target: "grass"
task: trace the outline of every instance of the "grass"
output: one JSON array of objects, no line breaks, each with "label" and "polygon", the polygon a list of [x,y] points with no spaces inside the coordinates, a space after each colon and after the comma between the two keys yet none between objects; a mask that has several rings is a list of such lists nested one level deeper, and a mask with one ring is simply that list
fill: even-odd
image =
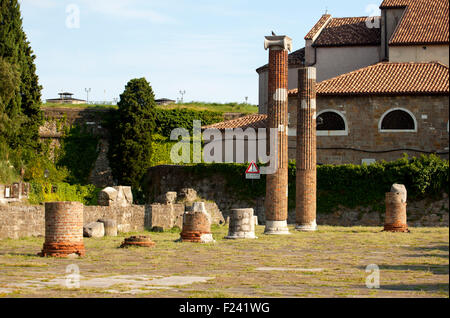
[{"label": "grass", "polygon": [[[258,113],[258,107],[254,105],[247,104],[241,103],[218,103],[196,102],[189,102],[191,103],[175,104],[168,105],[162,106],[157,106],[158,108],[165,109],[170,109],[183,108],[201,111],[204,110],[219,112],[224,113],[243,113],[247,114],[254,113]],[[56,108],[111,108],[116,109],[119,107],[117,105],[89,104],[81,104],[77,105],[65,104],[42,104],[41,107]]]},{"label": "grass", "polygon": [[80,108],[84,108],[82,109],[89,108],[96,108],[107,109],[111,108],[116,109],[119,107],[116,105],[94,104],[62,104],[44,103],[46,104],[41,104],[41,108],[75,108],[73,109]]},{"label": "grass", "polygon": [[172,109],[183,108],[195,110],[203,110],[219,112],[224,113],[243,113],[247,114],[254,113],[258,113],[258,106],[248,104],[240,103],[241,104],[235,103],[216,103],[194,102],[179,104],[174,104],[163,106],[157,106],[163,109]]},{"label": "grass", "polygon": [[[323,226],[315,233],[296,233],[291,226],[291,236],[265,236],[263,226],[257,226],[257,240],[225,240],[228,228],[223,226],[214,226],[212,230],[216,243],[210,244],[176,243],[180,231],[130,233],[98,239],[85,239],[86,257],[79,259],[65,259],[43,258],[36,256],[42,247],[44,238],[8,239],[0,241],[0,290],[9,288],[11,293],[2,293],[1,297],[111,297],[110,289],[118,291],[113,297],[180,297],[184,298],[235,297],[441,297],[448,298],[449,266],[449,228],[412,228],[410,234],[381,232],[382,227],[358,227],[352,228]],[[43,284],[57,278],[65,278],[65,269],[68,264],[77,264],[84,279],[125,275],[143,275],[155,277],[184,276],[197,276],[214,278],[206,282],[180,286],[174,286],[170,289],[154,290],[125,284],[100,288],[85,288],[71,290],[64,287]],[[157,245],[153,249],[139,248],[122,249],[118,248],[125,237],[137,234],[150,235]],[[365,270],[368,264],[377,264],[380,269],[380,289],[368,289],[365,285],[367,274]],[[311,269],[323,268],[323,272],[285,271],[258,271],[258,267],[277,267]],[[29,280],[39,280],[44,288],[33,288],[27,285]],[[137,294],[132,293],[137,289],[143,289]],[[15,288],[9,284],[21,284]]]}]

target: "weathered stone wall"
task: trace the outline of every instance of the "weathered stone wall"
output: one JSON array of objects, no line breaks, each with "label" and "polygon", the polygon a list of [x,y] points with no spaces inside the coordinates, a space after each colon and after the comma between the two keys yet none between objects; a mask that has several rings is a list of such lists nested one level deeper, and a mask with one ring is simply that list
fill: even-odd
[{"label": "weathered stone wall", "polygon": [[57,138],[61,137],[62,126],[69,126],[74,125],[86,127],[90,132],[96,136],[104,137],[108,135],[108,130],[102,125],[106,116],[110,111],[110,109],[104,108],[80,108],[58,107],[42,107],[46,121],[42,127],[40,127],[40,134],[41,138]]},{"label": "weathered stone wall", "polygon": [[[154,196],[171,191],[179,192],[183,188],[193,188],[203,200],[214,201],[222,213],[225,219],[230,215],[232,209],[249,208],[253,208],[260,224],[265,222],[265,213],[264,204],[265,198],[261,197],[255,200],[243,200],[238,198],[226,188],[225,179],[219,174],[215,175],[211,175],[206,178],[200,178],[194,175],[190,175],[182,166],[158,166],[150,169],[147,176],[148,194],[149,200],[152,201]],[[434,201],[426,200],[415,202],[408,202],[407,210],[408,216],[408,220],[411,221],[411,226],[448,226],[449,203],[447,195],[445,193],[443,198]],[[318,225],[363,226],[382,226],[384,221],[384,213],[373,212],[369,207],[359,207],[352,209],[343,207],[339,207],[335,212],[328,214],[322,214],[318,213],[317,218]],[[290,209],[288,217],[288,224],[295,224],[296,218],[295,209]]]},{"label": "weathered stone wall", "polygon": [[116,207],[94,206],[84,206],[84,224],[96,222],[100,219],[111,219],[117,221],[118,231],[122,232],[141,231],[145,229],[146,210],[146,206],[133,205],[126,207]]},{"label": "weathered stone wall", "polygon": [[[183,216],[186,209],[185,204],[181,204],[156,204],[146,205],[146,209],[145,228],[151,229],[154,227],[160,227],[165,230],[170,229],[174,227],[182,228],[183,224]],[[215,202],[205,202],[205,207],[207,211],[210,215],[212,224],[225,224],[225,219],[222,213]]]},{"label": "weathered stone wall", "polygon": [[0,239],[9,238],[17,239],[22,237],[37,236],[44,236],[45,226],[45,212],[43,206],[30,206],[8,205],[0,205]]},{"label": "weathered stone wall", "polygon": [[44,116],[46,120],[39,130],[40,140],[49,141],[50,151],[50,157],[54,157],[54,150],[60,147],[60,143],[65,127],[79,126],[95,136],[99,137],[98,151],[99,155],[89,176],[89,182],[100,188],[115,185],[112,174],[107,155],[109,146],[108,140],[109,136],[109,132],[104,126],[105,117],[110,111],[110,109],[104,108],[89,108],[43,107]]},{"label": "weathered stone wall", "polygon": [[[44,236],[45,232],[45,211],[44,206],[0,205],[0,239],[9,238],[16,238],[35,236]],[[105,218],[114,219],[117,223],[119,232],[141,231],[145,229],[146,211],[146,206],[131,206],[124,208],[114,207],[84,206],[84,218],[83,223],[85,224],[96,221],[101,218]]]},{"label": "weathered stone wall", "polygon": [[[435,152],[442,153],[441,157],[449,159],[448,151],[449,137],[447,128],[449,115],[449,96],[411,96],[317,96],[317,113],[331,109],[339,112],[344,116],[348,127],[348,135],[342,136],[317,136],[317,162],[323,164],[361,164],[363,159],[370,159],[391,161],[401,158],[403,153],[407,153],[411,156],[419,156],[425,152]],[[379,121],[385,112],[395,108],[402,108],[412,112],[417,122],[417,132],[379,132]],[[297,96],[289,96],[290,128],[295,128],[297,115]],[[296,136],[292,133],[289,138],[289,159],[295,159],[296,149]]]},{"label": "weathered stone wall", "polygon": [[222,176],[219,174],[207,176],[209,178],[199,178],[198,176],[187,173],[183,166],[179,166],[167,165],[165,166],[158,166],[150,168],[146,177],[146,184],[148,189],[147,197],[150,202],[154,202],[156,198],[167,192],[179,192],[184,188],[192,188],[196,190],[199,197],[205,201],[215,202],[222,213],[225,219],[230,215],[232,209],[247,208],[251,207],[255,209],[255,214],[260,218],[260,222],[264,222],[264,197],[254,200],[242,200],[233,195],[227,188]]},{"label": "weathered stone wall", "polygon": [[[447,194],[443,194],[442,199],[431,200],[429,199],[418,201],[407,202],[407,222],[409,227],[449,227],[449,200]],[[343,207],[339,207],[334,213],[328,214],[318,214],[318,225],[347,226],[353,226],[357,225],[364,226],[383,226],[385,218],[385,213],[373,211],[369,208],[365,207],[359,207],[352,209]]]},{"label": "weathered stone wall", "polygon": [[[117,221],[120,232],[139,231],[157,226],[169,229],[163,225],[172,222],[181,229],[182,223],[182,210],[184,213],[184,206],[180,204],[174,208],[174,214],[169,211],[170,207],[163,205],[132,206],[127,208],[116,208],[93,206],[84,206],[84,224],[94,222],[101,218],[110,218]],[[10,238],[15,239],[34,236],[45,236],[45,214],[43,206],[0,205],[0,239]],[[449,199],[445,193],[441,199],[433,201],[425,200],[414,202],[408,202],[407,209],[408,227],[449,227]],[[317,214],[317,225],[346,226],[377,226],[382,227],[384,223],[384,212],[376,212],[366,207],[359,207],[352,209],[343,207],[339,207],[333,214]],[[213,224],[220,224],[224,218],[208,202],[206,206],[207,210],[213,217]],[[255,216],[257,211],[260,223],[264,221],[264,212],[263,205],[259,202],[259,208],[255,210]],[[295,224],[295,210],[290,210],[288,223]],[[251,207],[251,204],[242,203],[237,205]],[[178,215],[174,221],[171,215]],[[225,193],[224,200],[229,198]],[[228,207],[234,204],[228,203]]]},{"label": "weathered stone wall", "polygon": [[[113,206],[84,206],[83,224],[87,224],[92,222],[96,222],[100,219],[111,219],[117,222],[118,232],[130,232],[141,231],[155,227],[161,227],[166,230],[175,226],[182,227],[185,208],[184,204],[154,204],[150,205],[133,205],[125,207]],[[0,205],[0,239],[9,238],[18,239],[16,238],[35,236],[44,236],[45,232],[45,211],[44,206],[6,205]],[[208,213],[210,213],[213,224],[223,224],[225,220],[221,212],[215,203],[206,201],[205,205]]]}]

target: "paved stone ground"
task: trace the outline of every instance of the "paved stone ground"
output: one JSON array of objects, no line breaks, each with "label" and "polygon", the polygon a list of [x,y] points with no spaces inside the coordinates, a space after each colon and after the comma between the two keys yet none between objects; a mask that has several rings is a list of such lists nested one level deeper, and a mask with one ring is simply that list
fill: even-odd
[{"label": "paved stone ground", "polygon": [[[264,227],[259,226],[256,233],[259,239],[245,241],[223,240],[227,233],[227,227],[214,227],[213,232],[216,243],[212,244],[178,243],[174,242],[180,235],[176,232],[154,233],[129,233],[120,236],[96,239],[85,239],[86,257],[77,259],[63,259],[43,258],[36,256],[42,247],[44,238],[30,238],[18,240],[0,240],[0,297],[232,297],[449,297],[449,228],[412,228],[410,233],[383,233],[381,227],[319,227],[319,231],[314,233],[297,233],[291,228],[292,236],[267,236],[263,234]],[[150,235],[157,245],[153,248],[118,248],[125,237],[137,234]],[[370,289],[366,288],[366,266],[376,264],[380,270],[380,289]],[[79,289],[76,283],[74,271],[78,266],[80,275]]]}]

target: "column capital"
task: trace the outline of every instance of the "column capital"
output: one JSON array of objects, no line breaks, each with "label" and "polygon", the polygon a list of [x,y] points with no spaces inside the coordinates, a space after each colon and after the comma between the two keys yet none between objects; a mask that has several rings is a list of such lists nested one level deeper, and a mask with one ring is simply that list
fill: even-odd
[{"label": "column capital", "polygon": [[264,47],[267,51],[267,49],[272,49],[285,50],[292,51],[292,39],[287,36],[266,36],[265,38]]}]

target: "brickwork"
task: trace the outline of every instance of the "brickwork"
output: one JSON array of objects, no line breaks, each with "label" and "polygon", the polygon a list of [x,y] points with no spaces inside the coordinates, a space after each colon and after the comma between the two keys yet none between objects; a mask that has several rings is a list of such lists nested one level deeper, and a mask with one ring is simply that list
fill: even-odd
[{"label": "brickwork", "polygon": [[183,226],[182,231],[180,235],[180,241],[184,242],[205,243],[212,240],[211,225],[211,219],[205,208],[204,202],[195,202],[194,205],[193,210],[185,213],[183,217]]},{"label": "brickwork", "polygon": [[297,164],[296,179],[296,230],[312,231],[316,229],[316,203],[317,181],[316,156],[316,69],[312,67],[300,68],[298,74],[299,84],[298,82],[299,101],[297,115],[297,143],[296,160]]},{"label": "brickwork", "polygon": [[39,254],[43,256],[64,257],[73,254],[77,254],[83,257],[85,253],[83,239],[83,204],[78,202],[52,202],[50,203],[45,203],[45,241],[42,252]]},{"label": "brickwork", "polygon": [[[269,74],[268,87],[269,99],[267,128],[274,128],[278,130],[277,168],[276,173],[267,175],[266,198],[265,205],[266,221],[266,234],[286,234],[281,232],[286,232],[288,228],[282,229],[279,228],[281,223],[286,221],[288,216],[288,138],[288,102],[287,98],[288,82],[288,51],[286,47],[280,47],[278,43],[275,41],[268,44],[269,52]],[[275,38],[289,39],[286,37],[265,37],[270,40]]]},{"label": "brickwork", "polygon": [[[338,112],[346,119],[348,134],[340,136],[317,136],[317,163],[322,164],[361,164],[363,159],[370,159],[391,161],[401,158],[404,152],[411,156],[419,156],[424,153],[432,152],[437,153],[442,157],[448,159],[449,135],[447,128],[449,113],[449,96],[436,95],[422,96],[418,95],[390,96],[323,96],[317,95],[317,113],[327,110],[333,110]],[[379,124],[382,116],[388,111],[395,108],[401,108],[410,111],[414,116],[417,122],[417,132],[379,132]],[[289,96],[290,127],[295,129],[295,122],[292,118],[297,118],[297,112],[298,96]],[[292,134],[289,138],[289,159],[296,159],[296,136]]]},{"label": "brickwork", "polygon": [[386,210],[384,231],[397,232],[408,232],[407,217],[407,203],[402,200],[402,194],[397,192],[387,192],[386,195]]}]

